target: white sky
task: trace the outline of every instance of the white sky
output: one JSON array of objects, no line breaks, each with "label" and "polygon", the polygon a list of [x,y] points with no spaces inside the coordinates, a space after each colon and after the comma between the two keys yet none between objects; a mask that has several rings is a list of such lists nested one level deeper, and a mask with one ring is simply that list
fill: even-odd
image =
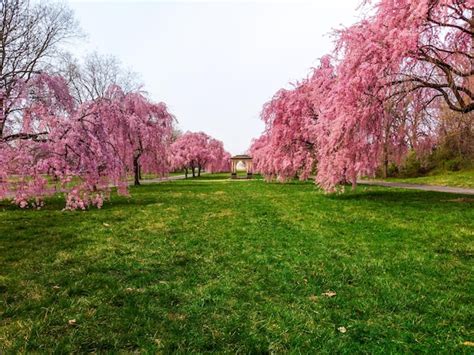
[{"label": "white sky", "polygon": [[166,102],[177,119],[182,130],[203,131],[223,141],[226,148],[233,154],[243,153],[248,149],[252,138],[258,137],[264,128],[259,116],[262,106],[278,89],[306,76],[311,67],[317,65],[317,59],[332,50],[332,39],[329,35],[332,29],[350,25],[357,20],[359,0],[324,0],[281,2],[261,1],[150,1],[117,1],[69,0],[70,5],[73,9],[87,38],[74,46],[74,53],[79,56],[95,50],[102,54],[111,54],[117,57],[126,67],[139,74],[147,92],[153,100]]}]

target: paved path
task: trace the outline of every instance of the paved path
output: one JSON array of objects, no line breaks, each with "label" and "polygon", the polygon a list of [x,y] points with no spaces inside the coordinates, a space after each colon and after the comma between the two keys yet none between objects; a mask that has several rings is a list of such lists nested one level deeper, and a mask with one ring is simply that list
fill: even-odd
[{"label": "paved path", "polygon": [[[141,185],[146,184],[157,183],[169,181],[185,179],[186,178],[184,174],[182,175],[176,175],[158,178],[148,179],[144,179],[140,180]],[[193,178],[191,174],[188,174],[188,179],[192,180]],[[201,176],[202,176],[210,173],[207,172],[201,172]],[[129,185],[132,186],[134,185],[134,181],[130,181]]]},{"label": "paved path", "polygon": [[465,194],[474,195],[474,189],[467,188],[453,187],[439,186],[429,185],[413,184],[407,183],[389,182],[373,180],[359,180],[358,184],[379,186],[400,188],[420,190],[441,192],[457,194]]},{"label": "paved path", "polygon": [[[142,184],[161,183],[159,182],[171,181],[176,180],[185,179],[185,175],[173,175],[175,176],[170,176],[158,178],[148,179],[144,179],[140,180],[141,185]],[[130,186],[134,185],[134,183],[132,180],[129,184]],[[204,173],[200,174],[203,175]]]}]

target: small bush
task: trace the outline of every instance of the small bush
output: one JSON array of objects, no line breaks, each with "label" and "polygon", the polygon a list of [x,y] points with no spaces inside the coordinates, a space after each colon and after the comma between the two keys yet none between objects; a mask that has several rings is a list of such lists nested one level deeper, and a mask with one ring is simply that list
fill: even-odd
[{"label": "small bush", "polygon": [[420,160],[418,159],[417,154],[413,151],[412,151],[408,153],[408,154],[403,165],[400,168],[400,175],[403,177],[416,177],[421,175],[423,170],[421,164]]},{"label": "small bush", "polygon": [[452,159],[446,161],[445,164],[446,169],[450,171],[458,171],[462,169],[463,163],[463,159],[459,157]]},{"label": "small bush", "polygon": [[387,175],[389,177],[396,177],[400,174],[398,166],[394,163],[390,163],[388,166]]}]

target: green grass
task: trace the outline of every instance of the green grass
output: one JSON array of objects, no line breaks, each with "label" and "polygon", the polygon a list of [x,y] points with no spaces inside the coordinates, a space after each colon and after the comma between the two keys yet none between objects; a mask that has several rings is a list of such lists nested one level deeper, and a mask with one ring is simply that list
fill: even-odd
[{"label": "green grass", "polygon": [[175,172],[172,172],[168,173],[168,176],[181,176],[185,175],[185,172],[183,171],[179,171]]},{"label": "green grass", "polygon": [[391,178],[385,180],[389,181],[398,182],[403,182],[417,184],[422,184],[444,186],[460,187],[469,188],[474,188],[474,169],[470,170],[466,170],[454,172],[446,171],[441,172],[437,172],[434,174],[421,177],[411,178]]},{"label": "green grass", "polygon": [[[266,183],[260,180],[229,181],[226,174],[132,188],[132,198],[115,197],[100,210],[60,212],[64,202],[60,197],[49,200],[45,210],[20,210],[4,201],[0,209],[0,352],[113,352],[117,351],[170,352],[222,352],[259,353],[278,352],[327,353],[472,352],[473,348],[462,344],[473,340],[473,278],[474,201],[466,197],[446,194],[362,186],[343,195],[323,195],[310,183]],[[335,291],[336,297],[323,296],[326,291]],[[338,327],[345,327],[348,332],[340,333]]]},{"label": "green grass", "polygon": [[[141,180],[155,179],[164,177],[163,176],[163,175],[152,173],[144,173],[142,174],[142,178]],[[166,176],[177,176],[184,175],[184,172],[171,172],[165,175]],[[130,175],[128,178],[129,181],[133,181],[134,180],[134,176]]]}]

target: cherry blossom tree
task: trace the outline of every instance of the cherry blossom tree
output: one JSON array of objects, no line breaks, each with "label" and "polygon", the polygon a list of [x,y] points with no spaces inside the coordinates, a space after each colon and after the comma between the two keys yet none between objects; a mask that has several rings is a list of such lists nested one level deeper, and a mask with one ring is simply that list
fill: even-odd
[{"label": "cherry blossom tree", "polygon": [[474,2],[461,0],[422,0],[418,1],[402,0],[382,0],[375,5],[373,14],[350,28],[340,31],[336,53],[337,67],[335,72],[337,79],[324,102],[316,130],[318,148],[318,183],[327,190],[333,190],[337,184],[347,182],[355,184],[358,176],[373,174],[379,165],[383,147],[385,129],[394,118],[390,109],[402,105],[410,93],[419,92],[425,98],[424,109],[436,110],[443,102],[453,111],[467,113],[474,110],[474,95],[470,88],[474,71],[474,55],[473,51],[474,21],[472,17]]},{"label": "cherry blossom tree", "polygon": [[231,155],[225,150],[222,142],[218,140],[210,138],[208,146],[209,155],[209,159],[205,167],[206,171],[213,173],[222,172],[229,172],[230,170]]},{"label": "cherry blossom tree", "polygon": [[[138,185],[141,170],[162,174],[168,171],[167,165],[173,120],[164,103],[155,104],[138,91],[126,91],[117,86],[118,70],[113,61],[105,61],[97,56],[86,62],[85,69],[71,87],[71,82],[60,75],[51,75],[51,64],[61,41],[75,35],[77,26],[70,10],[62,4],[38,3],[34,5],[22,0],[1,1],[0,22],[0,50],[2,54],[0,65],[0,199],[9,198],[22,207],[30,206],[41,206],[43,198],[60,190],[66,193],[66,209],[86,208],[91,205],[101,206],[108,196],[112,186],[116,186],[119,194],[127,194],[128,177],[132,172]],[[82,96],[77,93],[89,93]]]},{"label": "cherry blossom tree", "polygon": [[[21,207],[26,207],[31,201],[33,206],[40,204],[43,197],[52,194],[56,191],[48,179],[49,175],[60,189],[67,189],[67,208],[84,208],[91,204],[101,206],[110,183],[120,185],[118,190],[123,191],[123,187],[118,180],[122,165],[107,139],[107,125],[110,121],[100,112],[92,109],[92,103],[79,108],[75,107],[64,78],[42,74],[34,76],[23,88],[21,97],[22,109],[9,115],[0,146],[1,158],[1,198],[10,197]],[[74,186],[69,189],[70,182],[74,182]]]},{"label": "cherry blossom tree", "polygon": [[262,174],[267,180],[271,180],[277,174],[269,169],[267,169],[267,165],[272,158],[270,148],[269,139],[268,134],[264,133],[254,140],[253,138],[251,145],[249,149],[249,153],[252,157],[254,167],[254,171]]},{"label": "cherry blossom tree", "polygon": [[5,138],[4,131],[9,124],[9,120],[21,109],[21,99],[25,88],[35,75],[43,71],[50,66],[51,59],[58,50],[59,44],[69,38],[77,36],[78,26],[70,9],[62,3],[35,2],[33,6],[30,1],[22,0],[1,0],[0,5],[0,51],[1,55],[0,66],[0,138]]},{"label": "cherry blossom tree", "polygon": [[174,170],[184,169],[187,178],[190,169],[193,177],[200,176],[202,170],[205,169],[212,172],[216,172],[222,169],[228,170],[230,162],[230,154],[225,151],[222,142],[215,139],[203,132],[186,132],[178,137],[171,147],[171,164]]},{"label": "cherry blossom tree", "polygon": [[438,108],[430,108],[425,104],[431,99],[425,91],[413,91],[404,96],[403,100],[388,100],[385,106],[386,114],[386,119],[383,126],[381,146],[381,171],[384,178],[388,177],[388,168],[390,163],[400,166],[411,151],[421,158],[429,155],[436,145],[438,137],[439,113]]},{"label": "cherry blossom tree", "polygon": [[107,92],[104,98],[93,101],[96,106],[92,110],[100,110],[106,115],[112,115],[116,121],[115,125],[111,125],[108,134],[111,139],[112,145],[117,148],[122,161],[128,171],[133,171],[135,185],[139,185],[142,171],[162,175],[166,174],[169,170],[169,165],[167,164],[173,129],[174,116],[168,112],[166,104],[161,102],[157,104],[150,102],[143,94],[135,92],[125,93],[117,86],[112,86]]},{"label": "cherry blossom tree", "polygon": [[256,163],[255,168],[269,179],[276,178],[283,180],[291,179],[298,175],[304,180],[314,169],[315,161],[315,151],[313,130],[316,123],[317,114],[310,100],[308,88],[306,84],[301,84],[290,90],[282,89],[276,93],[272,100],[265,104],[262,114],[262,118],[266,125],[264,150],[255,149],[260,145],[255,145],[251,151]]},{"label": "cherry blossom tree", "polygon": [[48,182],[43,173],[49,172],[44,161],[55,157],[56,151],[51,143],[64,136],[60,132],[69,132],[74,123],[68,120],[69,116],[73,114],[73,100],[68,94],[67,85],[61,77],[52,77],[45,75],[36,75],[31,79],[15,86],[17,92],[15,96],[20,101],[17,105],[11,96],[9,100],[9,108],[6,116],[0,141],[0,199],[6,197],[13,197],[15,202],[23,207],[27,205],[29,198],[35,197],[37,204],[44,193]]},{"label": "cherry blossom tree", "polygon": [[141,165],[145,170],[163,174],[167,172],[168,150],[172,129],[173,118],[163,103],[154,104],[139,93],[124,94],[118,87],[111,87],[106,98],[89,101],[77,106],[69,93],[67,83],[63,78],[43,74],[35,77],[23,90],[22,102],[23,108],[5,128],[4,136],[0,144],[1,161],[0,178],[0,198],[10,197],[23,208],[29,205],[38,206],[43,198],[60,190],[66,192],[66,209],[83,209],[90,205],[101,206],[109,194],[112,186],[116,186],[120,194],[127,194],[128,174],[132,171],[137,179]]},{"label": "cherry blossom tree", "polygon": [[321,102],[334,80],[330,56],[325,56],[321,61],[321,65],[315,69],[310,77],[295,85],[293,89],[280,89],[271,100],[265,104],[261,116],[266,128],[262,137],[254,142],[250,150],[256,169],[268,179],[276,179],[283,181],[297,177],[303,181],[315,172],[317,148],[315,131],[320,111]]},{"label": "cherry blossom tree", "polygon": [[463,116],[474,112],[474,95],[472,90],[474,70],[474,0],[381,0],[373,4],[370,0],[363,3],[370,8],[362,20],[351,27],[337,32],[337,45],[331,57],[325,56],[311,77],[297,84],[293,90],[280,90],[269,103],[265,104],[262,115],[266,128],[262,137],[255,141],[251,149],[257,168],[269,178],[289,179],[297,175],[304,180],[317,163],[317,183],[327,191],[334,191],[340,183],[352,183],[354,187],[360,175],[372,175],[381,164],[386,174],[389,160],[400,160],[411,148],[418,151],[429,150],[436,144],[437,118],[443,106]]}]

